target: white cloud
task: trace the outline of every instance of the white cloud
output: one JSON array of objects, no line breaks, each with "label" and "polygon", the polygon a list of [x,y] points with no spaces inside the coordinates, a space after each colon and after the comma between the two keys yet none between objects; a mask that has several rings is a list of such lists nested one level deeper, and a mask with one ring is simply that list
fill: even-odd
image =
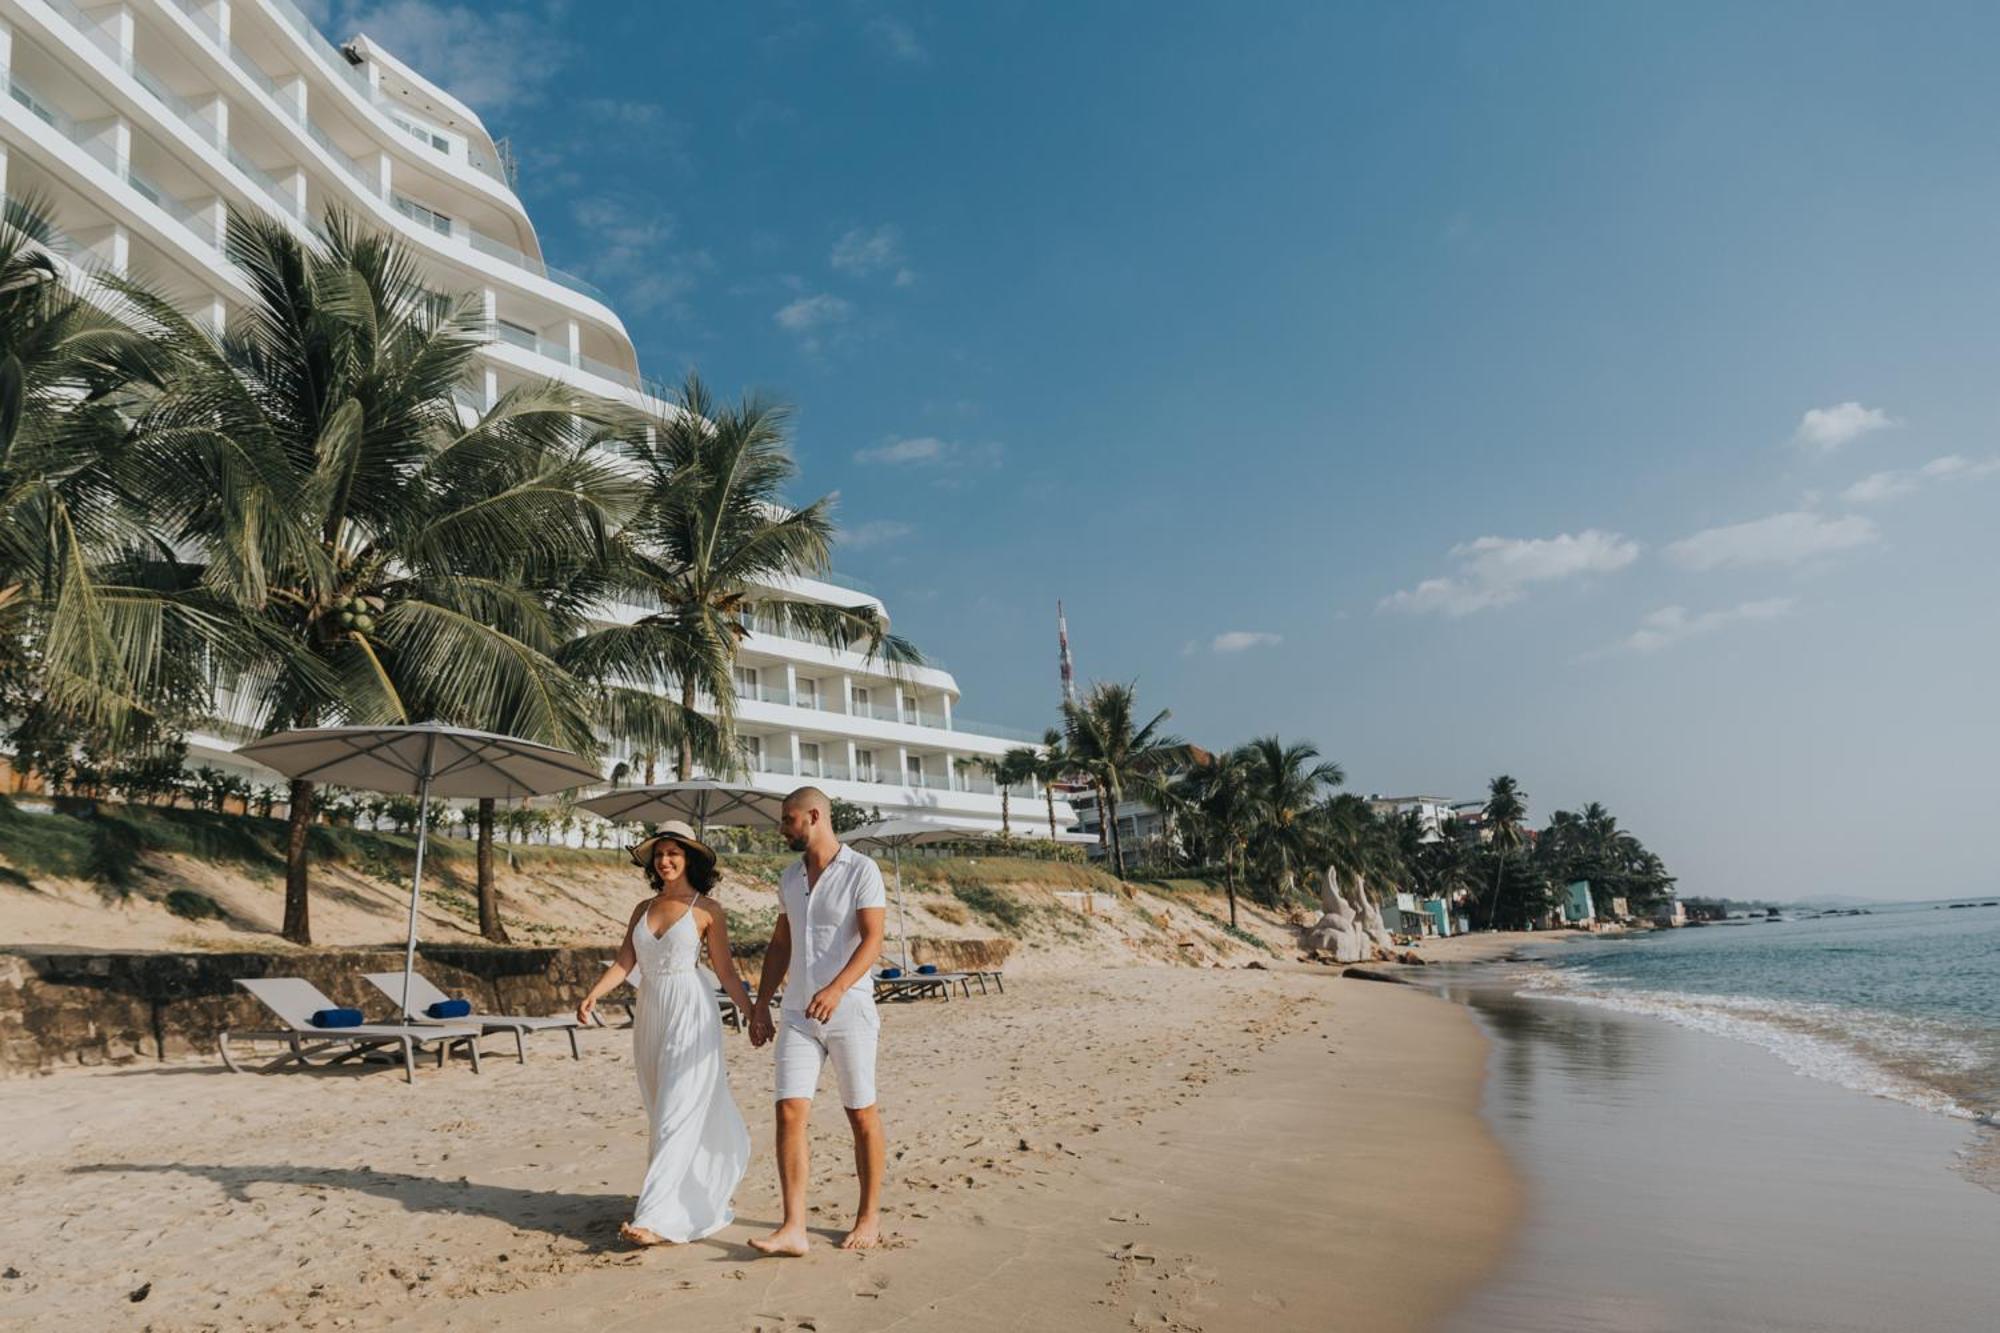
[{"label": "white cloud", "polygon": [[1269,632],[1236,630],[1218,634],[1210,642],[1211,651],[1218,654],[1232,654],[1244,652],[1254,648],[1276,646],[1282,643],[1282,635]]},{"label": "white cloud", "polygon": [[1615,533],[1591,529],[1544,539],[1512,539],[1487,536],[1454,547],[1450,553],[1460,564],[1452,576],[1425,580],[1412,589],[1398,591],[1381,600],[1381,608],[1415,613],[1439,613],[1455,617],[1512,603],[1525,595],[1531,585],[1623,570],[1639,556],[1639,545]]},{"label": "white cloud", "polygon": [[857,450],[853,456],[855,462],[865,464],[940,466],[975,465],[999,466],[1004,454],[1004,448],[997,443],[966,444],[949,441],[933,436],[891,438],[880,445]]},{"label": "white cloud", "polygon": [[915,530],[908,524],[890,520],[873,520],[842,529],[838,536],[837,544],[850,549],[862,549],[894,542],[910,535]]},{"label": "white cloud", "polygon": [[1793,436],[1793,443],[1803,448],[1828,453],[1867,434],[1901,424],[1879,409],[1867,408],[1854,400],[1829,407],[1810,409],[1804,413]]},{"label": "white cloud", "polygon": [[1833,518],[1800,509],[1742,523],[1703,530],[1665,547],[1667,556],[1683,568],[1697,571],[1766,565],[1792,565],[1877,542],[1880,534],[1874,521],[1856,514]]},{"label": "white cloud", "polygon": [[571,52],[543,13],[413,0],[376,0],[372,3],[348,3],[329,10],[325,24],[341,34],[365,33],[414,70],[445,88],[484,117],[495,110],[539,102],[547,85],[567,62]]},{"label": "white cloud", "polygon": [[1743,602],[1735,607],[1692,614],[1683,606],[1675,605],[1662,608],[1645,616],[1636,630],[1618,645],[1619,650],[1641,654],[1652,654],[1689,639],[1712,633],[1732,624],[1775,619],[1791,614],[1797,603],[1792,597]]},{"label": "white cloud", "polygon": [[617,308],[644,313],[670,311],[686,317],[685,297],[717,266],[706,249],[674,250],[671,245],[677,231],[675,219],[644,204],[632,204],[606,195],[580,197],[571,204],[573,217],[589,239],[588,276],[606,288]]},{"label": "white cloud", "polygon": [[809,353],[816,353],[822,348],[822,335],[836,329],[847,322],[853,314],[853,306],[847,301],[826,292],[801,296],[777,310],[772,317],[779,327],[798,336],[802,347]]},{"label": "white cloud", "polygon": [[1892,470],[1874,473],[1852,484],[1841,493],[1841,499],[1848,504],[1871,504],[1909,493],[1917,489],[1917,481],[1909,472]]},{"label": "white cloud", "polygon": [[1973,480],[2000,474],[2000,456],[1975,462],[1960,455],[1948,455],[1933,460],[1918,470],[1926,478],[1944,480]]},{"label": "white cloud", "polygon": [[887,14],[877,14],[866,23],[867,34],[896,61],[920,65],[928,63],[929,54],[914,30],[908,23]]},{"label": "white cloud", "polygon": [[886,223],[874,228],[854,228],[843,234],[833,245],[829,262],[835,270],[863,277],[885,270],[894,270],[893,280],[896,286],[909,286],[915,282],[915,273],[907,264],[902,247],[900,230],[892,224]]}]

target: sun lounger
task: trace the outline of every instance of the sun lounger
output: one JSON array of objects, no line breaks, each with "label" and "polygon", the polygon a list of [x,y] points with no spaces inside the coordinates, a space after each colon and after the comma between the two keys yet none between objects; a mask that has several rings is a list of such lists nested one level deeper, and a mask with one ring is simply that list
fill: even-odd
[{"label": "sun lounger", "polygon": [[232,1052],[232,1041],[283,1041],[289,1051],[259,1069],[266,1073],[294,1064],[310,1068],[314,1056],[338,1050],[321,1065],[328,1066],[352,1059],[382,1059],[389,1050],[399,1050],[408,1081],[413,1083],[415,1051],[435,1044],[441,1068],[451,1047],[462,1044],[469,1054],[474,1072],[479,1072],[478,1027],[461,1024],[368,1024],[339,1028],[315,1027],[312,1015],[337,1006],[303,978],[238,979],[238,984],[251,993],[285,1025],[280,1029],[234,1031],[226,1029],[218,1034],[218,1050],[224,1065],[233,1072],[243,1072]]},{"label": "sun lounger", "polygon": [[884,976],[879,973],[874,977],[875,999],[892,1001],[929,997],[949,999],[954,979],[946,974],[925,974],[903,973],[897,976]]},{"label": "sun lounger", "polygon": [[[423,1011],[450,998],[421,974],[412,974],[410,978],[409,1006],[416,1011],[409,1016],[409,1022],[427,1027],[441,1025],[477,1025],[486,1033],[510,1033],[516,1038],[518,1059],[525,1064],[525,1035],[532,1031],[559,1030],[567,1032],[573,1059],[580,1058],[576,1036],[578,1022],[573,1015],[546,1016],[498,1015],[475,1011],[459,1018],[431,1019]],[[402,1005],[404,973],[397,971],[363,975],[367,982],[397,1005]]]}]

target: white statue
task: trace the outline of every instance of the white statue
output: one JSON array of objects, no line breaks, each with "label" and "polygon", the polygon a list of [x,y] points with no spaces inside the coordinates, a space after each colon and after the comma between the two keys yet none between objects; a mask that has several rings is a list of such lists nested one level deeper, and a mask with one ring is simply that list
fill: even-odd
[{"label": "white statue", "polygon": [[[1385,948],[1389,940],[1379,917],[1357,879],[1351,890],[1342,884],[1338,869],[1330,868],[1326,871],[1321,894],[1323,915],[1302,937],[1302,947],[1310,951],[1330,952],[1338,964],[1368,961],[1377,956],[1377,931]],[[1373,912],[1372,930],[1366,918]]]}]

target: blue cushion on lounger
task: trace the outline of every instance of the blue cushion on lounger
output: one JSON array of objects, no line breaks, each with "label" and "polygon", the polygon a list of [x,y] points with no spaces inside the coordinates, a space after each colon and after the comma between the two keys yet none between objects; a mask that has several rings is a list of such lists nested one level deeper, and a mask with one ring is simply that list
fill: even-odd
[{"label": "blue cushion on lounger", "polygon": [[880,979],[887,980],[899,979],[903,974],[901,969],[896,967],[888,967],[881,970],[879,974]]},{"label": "blue cushion on lounger", "polygon": [[357,1027],[364,1023],[364,1015],[359,1009],[349,1008],[333,1008],[317,1011],[312,1016],[312,1022],[315,1027],[324,1028],[334,1028]]},{"label": "blue cushion on lounger", "polygon": [[917,966],[916,971],[919,975],[935,975],[939,970],[937,965],[929,964]]},{"label": "blue cushion on lounger", "polygon": [[438,1002],[429,1006],[426,1011],[427,1016],[434,1019],[444,1019],[464,1017],[470,1014],[472,1008],[469,1000],[456,998]]}]

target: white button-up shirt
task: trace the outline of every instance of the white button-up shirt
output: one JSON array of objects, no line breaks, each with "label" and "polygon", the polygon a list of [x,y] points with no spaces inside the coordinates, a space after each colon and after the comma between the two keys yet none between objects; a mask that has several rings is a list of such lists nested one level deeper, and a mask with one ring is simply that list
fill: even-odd
[{"label": "white button-up shirt", "polygon": [[[803,860],[793,862],[781,875],[780,898],[789,925],[791,953],[783,1002],[784,1012],[802,1017],[813,996],[838,976],[862,941],[858,911],[864,908],[886,908],[886,894],[880,869],[872,859],[843,844],[810,889]],[[853,1007],[873,1006],[873,978],[866,970],[843,998],[837,1018]]]}]

